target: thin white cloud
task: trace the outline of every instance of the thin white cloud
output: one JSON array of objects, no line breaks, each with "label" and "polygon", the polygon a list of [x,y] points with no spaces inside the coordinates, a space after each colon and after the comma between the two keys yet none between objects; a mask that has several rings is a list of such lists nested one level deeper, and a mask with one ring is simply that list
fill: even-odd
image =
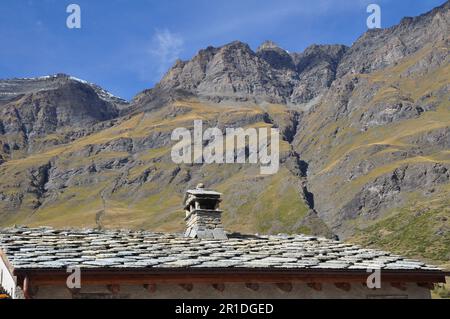
[{"label": "thin white cloud", "polygon": [[180,56],[184,48],[184,40],[181,35],[173,33],[167,29],[163,29],[161,30],[156,30],[153,36],[152,43],[151,47],[149,51],[151,55],[155,58],[158,63],[157,72],[158,72],[157,76],[159,77],[163,75],[172,65]]},{"label": "thin white cloud", "polygon": [[[303,17],[318,17],[331,12],[338,14],[344,12],[360,10],[368,3],[374,2],[374,0],[316,0],[313,2],[306,0],[286,0],[274,2],[264,2],[258,7],[253,10],[251,15],[244,11],[234,13],[232,17],[226,16],[222,19],[218,19],[207,29],[201,32],[202,37],[211,37],[234,32],[237,30],[256,29],[271,23],[283,23],[284,20],[291,17],[297,17],[300,19]],[[381,2],[386,0],[377,0]]]}]

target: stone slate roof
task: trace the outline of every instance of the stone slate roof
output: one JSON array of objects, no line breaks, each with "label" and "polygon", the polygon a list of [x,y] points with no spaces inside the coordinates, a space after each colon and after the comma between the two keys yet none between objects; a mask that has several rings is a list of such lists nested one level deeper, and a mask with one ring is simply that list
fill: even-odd
[{"label": "stone slate roof", "polygon": [[11,228],[0,230],[0,251],[7,259],[10,265],[16,269],[58,269],[74,266],[85,268],[148,268],[152,269],[201,268],[288,269],[325,269],[332,270],[380,268],[394,270],[436,271],[441,269],[386,252],[368,249],[327,239],[301,235],[254,236],[230,235],[228,240],[201,240],[182,237],[182,235],[154,233],[144,231],[82,230],[55,230],[51,228]]},{"label": "stone slate roof", "polygon": [[204,189],[200,188],[200,189],[189,190],[185,193],[188,195],[190,194],[195,195],[206,195],[221,196],[222,194],[218,192],[211,190]]}]

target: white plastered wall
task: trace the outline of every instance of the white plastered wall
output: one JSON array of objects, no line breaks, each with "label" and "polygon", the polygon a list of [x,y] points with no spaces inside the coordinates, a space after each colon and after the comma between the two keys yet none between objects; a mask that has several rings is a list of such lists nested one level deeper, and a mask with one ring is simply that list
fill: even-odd
[{"label": "white plastered wall", "polygon": [[2,259],[1,257],[0,260],[0,284],[1,286],[10,296],[14,298],[16,295],[16,279],[10,272],[8,268]]}]

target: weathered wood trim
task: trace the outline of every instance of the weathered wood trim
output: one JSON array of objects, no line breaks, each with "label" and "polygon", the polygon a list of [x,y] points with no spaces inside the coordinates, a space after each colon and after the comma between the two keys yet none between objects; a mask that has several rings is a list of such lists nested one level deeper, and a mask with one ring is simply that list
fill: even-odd
[{"label": "weathered wood trim", "polygon": [[339,282],[335,283],[335,285],[337,288],[347,292],[351,290],[351,284],[346,282]]},{"label": "weathered wood trim", "polygon": [[143,285],[144,289],[145,289],[150,293],[152,294],[156,292],[157,288],[156,284],[145,284]]},{"label": "weathered wood trim", "polygon": [[116,295],[120,293],[120,285],[116,284],[110,284],[112,285],[107,285],[107,289],[114,295]]},{"label": "weathered wood trim", "polygon": [[222,283],[215,283],[211,285],[213,286],[213,288],[218,291],[220,292],[224,292],[225,290],[225,285]]},{"label": "weathered wood trim", "polygon": [[391,282],[391,286],[397,289],[402,291],[406,291],[407,290],[406,283],[404,282]]},{"label": "weathered wood trim", "polygon": [[253,291],[258,291],[259,289],[259,284],[257,283],[247,283],[245,284],[246,288],[247,288]]},{"label": "weathered wood trim", "polygon": [[23,291],[25,299],[32,299],[31,286],[30,278],[27,276],[26,276],[23,281]]},{"label": "weathered wood trim", "polygon": [[322,284],[317,282],[310,282],[312,283],[307,283],[307,286],[317,291],[322,291]]},{"label": "weathered wood trim", "polygon": [[179,285],[185,290],[189,292],[193,290],[194,287],[192,283],[184,283]]},{"label": "weathered wood trim", "polygon": [[292,283],[276,283],[277,288],[284,292],[291,292],[293,290],[293,286]]},{"label": "weathered wood trim", "polygon": [[9,261],[6,255],[0,247],[0,256],[1,262],[2,260],[4,264],[7,268],[10,273],[10,275],[14,277],[14,268]]},{"label": "weathered wood trim", "polygon": [[[83,284],[92,285],[102,285],[121,284],[142,285],[150,283],[155,284],[181,284],[204,283],[210,284],[229,283],[270,283],[274,284],[283,283],[358,283],[365,282],[367,278],[367,272],[346,270],[341,271],[315,270],[301,270],[295,271],[291,270],[259,269],[252,270],[240,269],[179,269],[168,271],[151,269],[147,270],[125,269],[120,269],[81,269]],[[13,272],[21,282],[26,276],[38,285],[65,285],[68,274],[63,270],[23,269],[17,269]],[[389,282],[436,283],[445,282],[444,272],[417,272],[391,271],[382,273],[382,282]]]}]

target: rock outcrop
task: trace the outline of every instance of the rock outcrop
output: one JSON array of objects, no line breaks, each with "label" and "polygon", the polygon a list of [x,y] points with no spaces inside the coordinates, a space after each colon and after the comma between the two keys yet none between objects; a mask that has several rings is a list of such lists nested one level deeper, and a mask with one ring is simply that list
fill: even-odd
[{"label": "rock outcrop", "polygon": [[135,101],[148,110],[158,103],[162,105],[166,102],[180,97],[193,96],[213,102],[232,101],[236,102],[275,103],[298,105],[309,101],[319,95],[330,86],[335,77],[337,67],[347,48],[341,45],[330,46],[326,45],[321,46],[315,45],[310,47],[300,54],[291,54],[269,41],[264,43],[254,52],[247,44],[237,41],[218,48],[210,47],[200,51],[191,61],[178,61],[168,72],[156,87],[139,95]]},{"label": "rock outcrop", "polygon": [[[127,102],[114,96],[97,86],[62,74],[40,78],[0,80],[0,142],[3,147],[4,154],[8,156],[14,151],[30,149],[31,152],[40,148],[41,144],[49,141],[44,138],[59,133],[61,142],[66,142],[86,135],[104,128],[105,122],[113,120],[119,116],[120,110],[127,106]],[[59,142],[55,139],[51,143]]]}]

